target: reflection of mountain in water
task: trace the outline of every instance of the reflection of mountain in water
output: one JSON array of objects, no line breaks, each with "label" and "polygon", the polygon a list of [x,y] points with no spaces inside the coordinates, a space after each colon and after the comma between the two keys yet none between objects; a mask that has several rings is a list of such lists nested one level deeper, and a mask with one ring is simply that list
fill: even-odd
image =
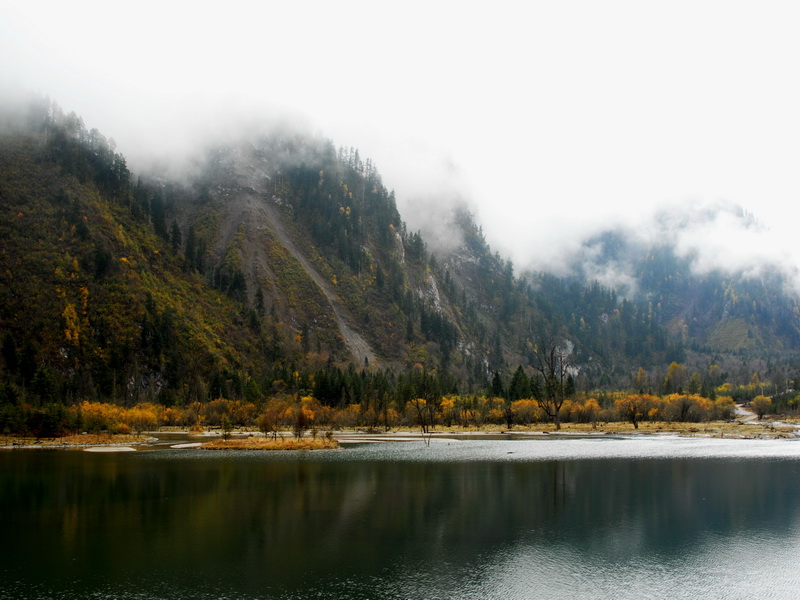
[{"label": "reflection of mountain in water", "polygon": [[521,555],[558,552],[584,564],[623,563],[633,559],[659,561],[681,556],[710,535],[721,539],[766,534],[778,544],[796,518],[796,499],[800,490],[795,460],[619,459],[524,461],[424,462],[362,459],[367,455],[356,449],[333,455],[296,455],[284,460],[257,455],[162,452],[99,456],[73,452],[0,455],[0,525],[17,544],[17,553],[4,566],[20,582],[46,580],[38,585],[132,586],[140,591],[158,582],[159,589],[213,589],[222,582],[240,597],[260,597],[264,590],[291,590],[306,586],[332,590],[350,580],[368,588],[399,569],[426,570],[422,578],[486,569],[481,560],[505,555],[513,548]]}]

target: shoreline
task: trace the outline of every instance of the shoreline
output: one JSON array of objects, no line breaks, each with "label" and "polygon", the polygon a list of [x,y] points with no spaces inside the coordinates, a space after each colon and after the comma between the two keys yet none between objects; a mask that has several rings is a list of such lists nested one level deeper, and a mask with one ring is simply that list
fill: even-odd
[{"label": "shoreline", "polygon": [[[566,423],[558,430],[551,424],[545,425],[517,426],[510,429],[494,425],[482,427],[439,427],[423,434],[419,429],[397,428],[388,431],[371,429],[335,430],[331,436],[341,445],[438,439],[459,439],[499,437],[503,439],[531,439],[597,437],[611,436],[628,438],[662,436],[710,438],[778,440],[800,440],[800,424],[781,421],[736,420],[738,421],[698,423],[642,422],[637,430],[629,423],[603,423],[594,427],[589,423]],[[137,448],[150,448],[164,446],[172,438],[176,438],[177,445],[184,448],[199,447],[210,441],[222,440],[223,432],[219,427],[196,431],[184,428],[163,428],[138,434],[78,434],[49,439],[38,439],[20,436],[0,436],[0,449],[95,449],[92,451],[131,451]],[[253,440],[253,449],[264,449],[264,442],[257,442],[272,437],[252,429],[242,428],[229,433],[230,440]],[[294,440],[295,436],[289,430],[276,433],[278,441]],[[300,440],[313,441],[313,437],[307,433]],[[240,447],[248,447],[240,442]]]},{"label": "shoreline", "polygon": [[126,446],[140,446],[159,442],[158,438],[153,435],[160,432],[144,432],[140,435],[126,434],[71,434],[63,437],[37,439],[33,437],[10,435],[0,435],[0,450],[35,449],[55,449],[114,448]]}]

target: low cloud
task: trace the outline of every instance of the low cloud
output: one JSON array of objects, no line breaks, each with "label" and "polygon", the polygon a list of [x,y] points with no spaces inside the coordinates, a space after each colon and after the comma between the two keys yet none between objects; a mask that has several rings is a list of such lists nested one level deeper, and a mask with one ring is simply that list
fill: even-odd
[{"label": "low cloud", "polygon": [[[630,2],[603,4],[538,3],[520,8],[459,8],[456,28],[452,9],[418,4],[379,8],[373,3],[234,3],[187,12],[185,6],[146,3],[148,9],[129,11],[110,3],[66,3],[43,7],[36,2],[13,0],[0,6],[0,94],[12,85],[49,95],[65,109],[82,115],[86,125],[113,139],[133,169],[190,163],[209,142],[288,121],[373,159],[411,231],[421,230],[432,248],[459,243],[450,226],[453,203],[466,202],[492,247],[518,268],[569,274],[580,260],[599,282],[626,290],[635,283],[624,260],[612,264],[588,252],[586,242],[606,230],[622,231],[637,243],[673,243],[699,273],[721,268],[757,275],[764,264],[778,264],[793,274],[799,257],[789,225],[797,219],[800,193],[797,176],[800,90],[789,76],[800,45],[792,6],[754,12],[733,4],[701,6],[691,3],[632,10]],[[729,199],[754,210],[764,225],[745,225],[733,210],[702,213],[709,203],[675,201],[688,196]]]},{"label": "low cloud", "polygon": [[696,200],[688,200],[655,209],[649,214],[624,222],[617,217],[604,221],[600,219],[582,231],[565,229],[561,232],[571,239],[562,244],[554,243],[549,252],[559,254],[558,269],[548,269],[549,265],[536,260],[527,263],[528,269],[555,272],[561,275],[578,274],[612,288],[627,297],[636,292],[640,261],[651,249],[670,246],[678,257],[688,260],[692,272],[698,276],[718,272],[752,278],[761,278],[776,271],[783,273],[794,292],[800,293],[800,278],[795,257],[783,238],[738,205],[724,201],[704,202]]}]

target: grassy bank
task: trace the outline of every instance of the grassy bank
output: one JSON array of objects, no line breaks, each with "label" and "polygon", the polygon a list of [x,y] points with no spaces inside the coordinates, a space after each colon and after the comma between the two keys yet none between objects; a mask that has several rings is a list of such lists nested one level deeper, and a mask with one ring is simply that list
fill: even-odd
[{"label": "grassy bank", "polygon": [[[469,434],[568,435],[676,435],[686,437],[705,437],[751,439],[796,439],[800,424],[792,421],[740,421],[712,421],[704,423],[660,422],[640,422],[638,429],[626,422],[588,423],[563,423],[559,431],[551,424],[536,424],[516,426],[510,429],[497,425],[487,425],[482,427],[438,426],[431,431],[430,435],[443,437]],[[215,438],[202,444],[205,449],[311,450],[335,448],[339,446],[335,438],[325,436],[296,438],[287,433],[276,439],[266,438],[250,429],[236,429],[233,439],[223,440],[216,429],[209,431],[198,430],[190,432],[178,427],[164,427],[161,432],[198,434],[202,436],[210,435]],[[61,437],[37,439],[33,437],[6,435],[0,436],[0,448],[49,448],[124,445],[141,445],[153,440],[158,434],[154,432],[149,435],[117,434],[108,433],[67,435]],[[351,438],[363,435],[373,440],[383,437],[391,438],[408,435],[420,436],[419,428],[393,428],[388,431],[355,429],[338,429],[338,434]]]},{"label": "grassy bank", "polygon": [[276,438],[248,437],[241,439],[220,439],[203,443],[199,448],[209,450],[311,450],[334,449],[339,447],[339,443],[333,438]]},{"label": "grassy bank", "polygon": [[517,433],[521,434],[532,433],[557,434],[608,434],[633,435],[671,434],[686,437],[723,437],[749,439],[794,438],[799,424],[790,420],[777,422],[765,420],[749,422],[729,421],[713,421],[701,423],[657,421],[652,422],[648,421],[640,422],[638,428],[627,422],[615,422],[597,423],[595,427],[590,423],[563,423],[558,431],[553,424],[535,424],[528,426],[515,426],[511,429],[498,426],[488,426],[478,429],[455,427],[438,427],[432,430],[432,434],[466,433],[470,432],[495,433]]},{"label": "grassy bank", "polygon": [[47,448],[73,447],[142,444],[153,439],[147,436],[128,434],[113,434],[109,433],[91,434],[76,434],[59,437],[38,439],[34,437],[7,435],[0,436],[0,448],[36,447]]}]

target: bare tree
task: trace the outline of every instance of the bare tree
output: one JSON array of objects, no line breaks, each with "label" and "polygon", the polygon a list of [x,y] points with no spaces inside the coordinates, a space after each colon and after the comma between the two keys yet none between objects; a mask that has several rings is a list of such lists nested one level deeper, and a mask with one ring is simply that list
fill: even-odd
[{"label": "bare tree", "polygon": [[544,381],[544,388],[542,392],[542,397],[537,399],[539,406],[555,424],[557,430],[560,430],[560,410],[566,398],[565,391],[565,385],[572,363],[570,356],[572,349],[572,343],[565,339],[560,345],[553,337],[546,344],[543,340],[540,346],[535,348],[536,362],[533,366],[541,375]]},{"label": "bare tree", "polygon": [[423,439],[428,446],[432,435],[432,430],[435,426],[437,406],[435,401],[431,399],[420,398],[416,397],[410,401],[411,406],[415,409],[418,424],[421,428]]}]

